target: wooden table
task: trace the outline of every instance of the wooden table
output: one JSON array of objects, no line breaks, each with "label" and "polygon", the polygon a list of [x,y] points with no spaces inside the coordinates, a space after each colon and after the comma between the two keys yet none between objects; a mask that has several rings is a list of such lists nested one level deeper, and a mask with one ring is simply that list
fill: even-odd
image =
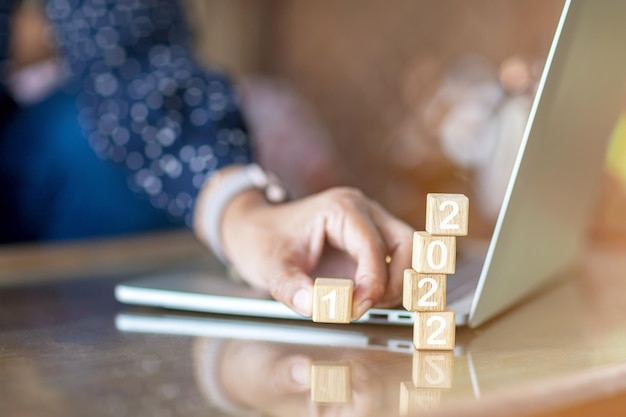
[{"label": "wooden table", "polygon": [[[244,339],[250,335],[225,337],[180,335],[120,331],[116,319],[130,315],[160,316],[164,311],[132,308],[115,302],[113,286],[122,279],[169,268],[216,266],[189,233],[172,233],[119,240],[51,246],[25,246],[0,249],[0,416],[143,416],[272,415],[280,416],[315,415],[395,416],[404,408],[427,407],[415,413],[442,416],[519,416],[624,415],[626,401],[626,248],[591,243],[577,270],[518,307],[476,330],[457,328],[457,348],[450,364],[451,387],[415,389],[410,404],[401,404],[401,384],[412,379],[413,353],[389,348],[389,341],[411,342],[411,328],[354,325],[339,327],[245,319],[231,321],[254,326],[296,326],[305,331],[357,331],[369,340],[370,349]],[[329,365],[343,382],[338,384],[338,395],[349,395],[348,403],[321,404],[311,402],[310,375]],[[208,315],[181,315],[199,323],[224,319]]]}]

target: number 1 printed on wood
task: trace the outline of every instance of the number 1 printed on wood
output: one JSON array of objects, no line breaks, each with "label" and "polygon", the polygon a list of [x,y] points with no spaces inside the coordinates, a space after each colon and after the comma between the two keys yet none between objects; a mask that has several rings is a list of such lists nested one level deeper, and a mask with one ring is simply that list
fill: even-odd
[{"label": "number 1 printed on wood", "polygon": [[469,199],[464,194],[434,194],[432,193],[427,195],[426,213],[426,223],[425,228],[428,233],[432,235],[443,236],[466,236],[468,232]]},{"label": "number 1 printed on wood", "polygon": [[313,306],[312,319],[314,322],[337,323],[350,323],[352,312],[353,281],[351,279],[329,278],[316,278],[313,290]]}]

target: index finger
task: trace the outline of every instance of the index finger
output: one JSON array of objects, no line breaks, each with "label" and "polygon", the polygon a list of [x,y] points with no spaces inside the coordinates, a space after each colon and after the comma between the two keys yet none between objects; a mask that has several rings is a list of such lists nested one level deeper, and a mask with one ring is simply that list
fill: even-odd
[{"label": "index finger", "polygon": [[388,279],[387,266],[385,260],[387,253],[387,248],[384,240],[371,217],[365,199],[361,202],[355,202],[344,206],[339,210],[332,210],[328,212],[324,220],[326,237],[333,246],[348,253],[356,262],[357,266],[354,279],[355,283],[355,289],[353,297],[353,318],[358,319],[384,295]]}]

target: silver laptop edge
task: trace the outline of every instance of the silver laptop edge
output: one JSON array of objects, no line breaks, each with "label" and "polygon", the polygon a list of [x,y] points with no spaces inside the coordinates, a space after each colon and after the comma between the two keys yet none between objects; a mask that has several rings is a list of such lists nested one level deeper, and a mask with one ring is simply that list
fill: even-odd
[{"label": "silver laptop edge", "polygon": [[[174,291],[166,289],[148,288],[122,284],[115,287],[115,296],[118,301],[135,305],[155,306],[166,308],[201,312],[240,315],[254,317],[264,317],[288,319],[310,320],[309,318],[299,315],[283,304],[271,299],[262,299],[246,298],[245,303],[227,296],[195,293],[184,291]],[[414,318],[412,313],[403,310],[372,308],[357,321],[363,323],[409,325],[413,324]],[[463,303],[458,306],[457,325],[462,325],[466,322],[468,309],[467,298],[463,298]],[[447,307],[455,310],[453,303]]]},{"label": "silver laptop edge", "polygon": [[[621,45],[626,36],[622,19],[626,14],[626,3],[616,0],[599,2],[567,0],[565,4],[546,62],[500,213],[498,217],[478,286],[473,298],[468,325],[475,327],[503,311],[546,283],[548,278],[554,277],[574,260],[583,242],[585,228],[593,207],[611,130],[617,121],[624,94],[624,78],[626,74],[626,56]],[[591,169],[581,169],[579,164],[587,164]],[[531,240],[534,234],[542,239]],[[539,137],[529,140],[534,135]]]},{"label": "silver laptop edge", "polygon": [[[600,2],[566,0],[550,48],[507,189],[477,285],[466,295],[453,300],[450,296],[448,307],[456,313],[456,324],[476,327],[515,304],[547,282],[574,259],[583,237],[585,222],[594,201],[589,197],[600,175],[612,122],[616,121],[623,94],[615,85],[613,91],[603,83],[597,92],[594,85],[576,86],[578,78],[586,81],[592,69],[598,78],[599,68],[586,60],[590,54],[602,63],[612,61],[611,71],[602,66],[602,80],[622,83],[626,73],[626,50],[618,57],[616,51],[619,41],[626,38],[626,26],[617,20],[626,14],[626,2],[607,0]],[[183,272],[180,276],[152,276],[149,286],[144,278],[116,286],[116,300],[125,303],[222,314],[293,319],[305,319],[277,301],[259,298],[240,299],[223,294],[215,295],[194,285],[191,277],[186,286]],[[366,313],[358,322],[409,325],[413,324],[413,314],[403,310],[374,309]],[[598,19],[605,25],[620,24],[605,30],[598,30],[596,26]],[[589,164],[583,170],[574,164],[582,159]],[[588,97],[592,103],[593,115],[585,105]],[[596,142],[590,141],[588,136],[601,137]],[[588,127],[580,120],[589,120]]]}]

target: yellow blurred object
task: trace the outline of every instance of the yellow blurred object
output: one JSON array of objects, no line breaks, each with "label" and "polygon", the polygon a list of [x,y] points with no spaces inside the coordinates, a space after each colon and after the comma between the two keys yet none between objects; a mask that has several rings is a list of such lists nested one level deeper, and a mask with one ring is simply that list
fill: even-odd
[{"label": "yellow blurred object", "polygon": [[602,192],[598,207],[591,230],[591,237],[596,240],[603,241],[626,242],[626,199],[626,109],[621,115],[613,131],[608,151],[606,163],[606,174],[603,179],[602,186]]},{"label": "yellow blurred object", "polygon": [[610,145],[608,151],[606,167],[609,173],[619,179],[626,184],[626,112],[622,113],[616,126],[612,134]]}]

